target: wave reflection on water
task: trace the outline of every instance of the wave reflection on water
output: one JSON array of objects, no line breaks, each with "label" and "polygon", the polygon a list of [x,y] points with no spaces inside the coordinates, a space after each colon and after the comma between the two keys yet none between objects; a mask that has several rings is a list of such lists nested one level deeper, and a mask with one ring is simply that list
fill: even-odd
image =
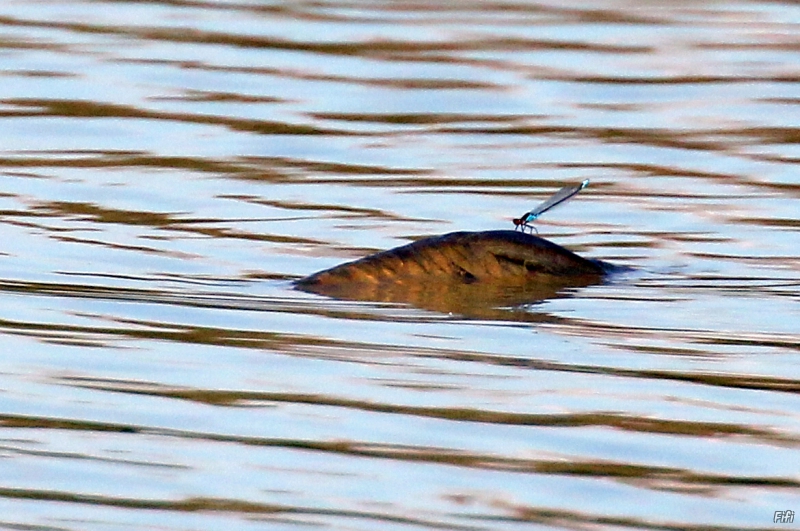
[{"label": "wave reflection on water", "polygon": [[[777,510],[795,510],[800,477],[795,455],[800,440],[798,300],[798,133],[797,5],[777,2],[645,6],[610,0],[571,6],[538,2],[382,3],[126,2],[71,0],[67,2],[6,2],[0,9],[0,325],[0,456],[0,528],[298,529],[304,527],[407,529],[767,529]],[[523,305],[509,293],[471,292],[431,305],[341,301],[293,290],[293,279],[431,234],[512,227],[511,220],[560,187],[589,178],[592,184],[580,196],[536,224],[542,235],[582,255],[633,268],[599,285],[572,286]]]}]

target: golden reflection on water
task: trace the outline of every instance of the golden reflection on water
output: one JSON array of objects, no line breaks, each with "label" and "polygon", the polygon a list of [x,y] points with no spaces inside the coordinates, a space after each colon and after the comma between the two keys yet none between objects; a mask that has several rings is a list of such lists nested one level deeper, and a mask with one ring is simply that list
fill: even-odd
[{"label": "golden reflection on water", "polygon": [[[775,510],[797,510],[800,374],[797,143],[796,5],[780,2],[639,6],[609,0],[573,7],[534,2],[418,4],[151,2],[6,2],[0,9],[0,242],[0,453],[5,459],[0,488],[0,528],[296,529],[300,526],[358,529],[520,529],[525,528],[766,529]],[[600,281],[538,290],[428,284],[398,287],[358,302],[295,291],[293,281],[319,270],[439,233],[512,229],[511,219],[560,187],[588,178],[592,186],[536,225],[543,236],[579,254],[630,268]]]}]

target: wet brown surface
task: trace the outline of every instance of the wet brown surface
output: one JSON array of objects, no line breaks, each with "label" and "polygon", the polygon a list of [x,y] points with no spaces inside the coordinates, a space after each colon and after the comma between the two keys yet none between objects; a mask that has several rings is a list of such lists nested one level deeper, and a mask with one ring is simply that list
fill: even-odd
[{"label": "wet brown surface", "polygon": [[453,312],[463,315],[485,315],[498,306],[515,306],[555,297],[567,287],[587,286],[599,282],[613,266],[587,260],[551,242],[522,232],[505,231],[463,232],[425,238],[404,246],[378,253],[316,273],[297,281],[296,286],[302,290],[343,299],[385,302],[404,302],[423,308],[446,313]]}]

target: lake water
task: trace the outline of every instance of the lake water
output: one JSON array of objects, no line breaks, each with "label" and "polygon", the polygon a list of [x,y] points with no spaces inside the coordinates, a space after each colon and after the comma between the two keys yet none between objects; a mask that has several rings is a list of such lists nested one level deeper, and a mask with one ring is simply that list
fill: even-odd
[{"label": "lake water", "polygon": [[[0,14],[0,530],[487,529],[790,530],[800,523],[775,523],[774,511],[800,511],[800,43],[800,5],[790,2],[547,2],[264,2],[252,0],[54,1],[6,0]],[[537,223],[539,234],[584,256],[631,268],[601,284],[565,289],[538,303],[451,310],[396,303],[343,301],[294,290],[293,279],[428,235],[513,228],[511,221],[559,188],[589,178],[587,190]]]}]

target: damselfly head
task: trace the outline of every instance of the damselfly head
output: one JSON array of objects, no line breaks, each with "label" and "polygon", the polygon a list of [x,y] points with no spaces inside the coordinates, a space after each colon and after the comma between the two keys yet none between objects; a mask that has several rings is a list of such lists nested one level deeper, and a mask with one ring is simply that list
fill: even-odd
[{"label": "damselfly head", "polygon": [[515,226],[515,231],[518,229],[525,233],[526,227],[530,228],[532,233],[535,229],[536,230],[533,226],[528,224],[524,217],[522,218],[516,218],[512,220]]}]

